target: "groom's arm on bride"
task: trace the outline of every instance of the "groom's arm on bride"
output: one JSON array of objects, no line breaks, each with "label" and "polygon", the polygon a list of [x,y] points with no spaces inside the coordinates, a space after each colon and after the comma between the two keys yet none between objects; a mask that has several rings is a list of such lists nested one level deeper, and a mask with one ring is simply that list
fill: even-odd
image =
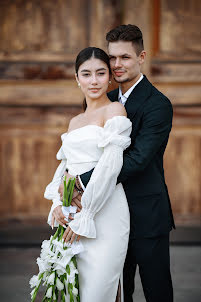
[{"label": "groom's arm on bride", "polygon": [[[163,143],[167,140],[172,127],[172,123],[173,111],[171,103],[164,95],[158,94],[148,100],[147,101],[143,110],[143,115],[141,119],[141,125],[137,134],[128,151],[124,153],[123,162],[123,166],[119,175],[117,182],[120,183],[126,182],[129,177],[134,176],[138,173],[143,171],[148,165],[151,161],[160,148]],[[92,174],[93,170],[80,175],[80,179],[83,185],[86,186]],[[133,128],[136,126],[133,124]],[[132,140],[132,133],[131,138]]]},{"label": "groom's arm on bride", "polygon": [[92,174],[94,169],[91,170],[81,175],[79,175],[79,180],[81,187],[82,185],[83,190],[84,190],[88,183]]}]

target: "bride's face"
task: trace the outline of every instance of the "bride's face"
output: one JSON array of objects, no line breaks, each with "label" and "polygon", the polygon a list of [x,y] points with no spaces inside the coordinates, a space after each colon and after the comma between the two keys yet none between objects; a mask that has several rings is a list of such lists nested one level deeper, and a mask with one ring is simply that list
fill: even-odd
[{"label": "bride's face", "polygon": [[104,94],[106,93],[108,86],[110,76],[108,67],[106,63],[98,59],[92,57],[92,58],[84,62],[79,68],[77,77],[76,77],[78,82],[80,83],[80,87],[86,98],[94,99],[98,99],[99,98]]}]

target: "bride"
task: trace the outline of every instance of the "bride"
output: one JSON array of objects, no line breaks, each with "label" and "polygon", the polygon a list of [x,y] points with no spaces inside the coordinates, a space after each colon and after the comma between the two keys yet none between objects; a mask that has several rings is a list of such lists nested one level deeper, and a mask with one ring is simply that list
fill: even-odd
[{"label": "bride", "polygon": [[45,197],[53,201],[52,207],[49,214],[48,221],[50,225],[58,226],[58,223],[64,224],[60,198],[58,191],[62,176],[68,169],[68,175],[74,176],[82,174],[94,168],[91,178],[81,198],[82,208],[69,223],[63,237],[65,241],[73,242],[79,236],[85,250],[77,256],[77,260],[79,275],[79,282],[81,302],[115,302],[119,283],[121,284],[121,301],[123,301],[123,288],[122,283],[123,267],[126,255],[129,235],[130,217],[126,197],[121,183],[116,185],[118,175],[123,164],[123,152],[130,144],[131,123],[126,114],[124,106],[117,102],[111,102],[108,98],[106,93],[111,75],[108,55],[103,50],[93,47],[88,47],[79,53],[76,60],[76,80],[85,97],[86,103],[86,110],[73,118],[70,122],[68,132],[62,135],[62,145],[57,154],[57,159],[61,161],[52,181],[46,188]]}]

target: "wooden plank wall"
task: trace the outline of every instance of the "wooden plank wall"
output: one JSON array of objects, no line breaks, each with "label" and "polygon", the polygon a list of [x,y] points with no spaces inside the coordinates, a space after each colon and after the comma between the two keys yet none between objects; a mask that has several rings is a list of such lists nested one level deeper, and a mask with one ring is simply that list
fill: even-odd
[{"label": "wooden plank wall", "polygon": [[58,163],[54,157],[60,145],[60,134],[66,131],[69,119],[81,111],[82,95],[74,79],[74,63],[77,53],[86,46],[96,46],[106,49],[105,33],[116,25],[129,23],[138,25],[143,31],[147,58],[143,71],[154,84],[171,99],[174,107],[174,117],[173,128],[165,157],[165,172],[177,225],[201,226],[201,96],[201,38],[199,29],[201,22],[201,6],[199,0],[188,1],[184,0],[173,1],[163,0],[107,0],[59,0],[55,6],[55,1],[51,0],[38,1],[30,0],[9,0],[0,2],[0,169],[1,173],[0,180],[0,210],[1,220],[7,220],[11,218],[24,220],[31,219],[46,218],[50,205],[43,197],[44,188],[51,178]]}]

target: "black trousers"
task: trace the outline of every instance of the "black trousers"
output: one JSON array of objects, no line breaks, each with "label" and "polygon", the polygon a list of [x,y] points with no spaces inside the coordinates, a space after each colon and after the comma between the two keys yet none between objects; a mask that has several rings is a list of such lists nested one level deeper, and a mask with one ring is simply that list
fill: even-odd
[{"label": "black trousers", "polygon": [[169,234],[167,235],[158,237],[150,238],[134,239],[130,239],[126,258],[124,266],[124,302],[133,302],[132,296],[134,292],[134,281],[136,270],[137,264],[139,267],[139,272],[146,301],[149,302],[173,302],[173,290],[170,269],[169,242]]}]

